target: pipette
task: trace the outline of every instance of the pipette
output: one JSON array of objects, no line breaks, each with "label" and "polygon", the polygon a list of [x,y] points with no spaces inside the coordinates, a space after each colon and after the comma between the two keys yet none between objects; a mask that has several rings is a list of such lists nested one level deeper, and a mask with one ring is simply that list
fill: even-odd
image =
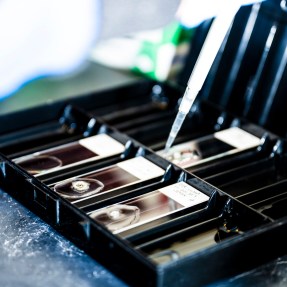
[{"label": "pipette", "polygon": [[173,124],[167,141],[165,147],[165,153],[167,153],[169,149],[172,145],[183,123],[186,116],[190,110],[195,100],[203,85],[216,56],[225,37],[240,6],[239,1],[230,0],[226,0],[224,5],[217,16],[214,20],[211,26],[198,58],[195,65],[190,77],[175,120]]}]

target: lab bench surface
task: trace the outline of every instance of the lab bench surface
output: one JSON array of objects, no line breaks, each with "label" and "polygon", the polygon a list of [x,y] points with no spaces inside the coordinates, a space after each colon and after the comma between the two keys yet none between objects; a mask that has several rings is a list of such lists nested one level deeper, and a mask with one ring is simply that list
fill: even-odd
[{"label": "lab bench surface", "polygon": [[56,77],[45,77],[34,80],[26,84],[19,90],[9,97],[0,102],[0,115],[7,114],[13,112],[30,108],[46,103],[50,104],[58,100],[67,99],[94,92],[126,85],[133,83],[139,80],[140,78],[130,73],[116,70],[91,62],[87,62],[81,70],[74,74],[68,76]]},{"label": "lab bench surface", "polygon": [[103,267],[56,232],[52,228],[5,193],[0,190],[0,254],[1,258],[0,263],[0,287],[16,286],[21,287],[28,286],[32,287],[45,286],[55,286],[68,287],[79,286],[86,287],[90,286],[117,287],[122,287],[127,286]]}]

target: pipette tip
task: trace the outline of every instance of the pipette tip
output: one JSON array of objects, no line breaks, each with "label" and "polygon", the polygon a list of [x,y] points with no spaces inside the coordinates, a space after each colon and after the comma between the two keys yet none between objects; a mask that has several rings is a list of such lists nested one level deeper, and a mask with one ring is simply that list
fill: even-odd
[{"label": "pipette tip", "polygon": [[170,135],[169,136],[165,146],[164,153],[165,154],[167,154],[173,143],[175,139],[176,138]]},{"label": "pipette tip", "polygon": [[172,145],[182,125],[185,118],[186,114],[181,111],[180,110],[177,114],[176,118],[173,124],[167,141],[165,147],[164,153],[167,153]]}]

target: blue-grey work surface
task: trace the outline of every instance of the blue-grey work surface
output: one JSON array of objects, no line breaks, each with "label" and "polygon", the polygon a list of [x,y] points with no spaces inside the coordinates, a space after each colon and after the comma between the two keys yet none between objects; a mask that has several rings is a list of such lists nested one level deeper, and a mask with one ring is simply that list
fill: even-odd
[{"label": "blue-grey work surface", "polygon": [[[97,286],[106,287],[110,286],[117,287],[125,287],[127,285],[121,281],[99,264],[60,235],[52,228],[4,192],[0,191],[0,286],[3,287],[39,287],[44,287],[49,286],[58,287],[84,287]],[[228,280],[209,285],[208,287],[244,287],[248,286],[265,287],[279,287],[287,286],[287,256],[266,265]]]},{"label": "blue-grey work surface", "polygon": [[110,287],[122,287],[127,286],[119,280],[103,267],[60,235],[52,228],[4,192],[0,191],[0,286],[3,287],[43,287],[47,286],[60,287],[89,287],[93,286]]}]

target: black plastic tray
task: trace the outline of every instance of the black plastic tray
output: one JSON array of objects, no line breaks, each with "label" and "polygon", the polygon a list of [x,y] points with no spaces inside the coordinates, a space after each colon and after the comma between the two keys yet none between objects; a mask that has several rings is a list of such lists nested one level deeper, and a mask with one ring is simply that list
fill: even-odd
[{"label": "black plastic tray", "polygon": [[[140,286],[173,286],[175,278],[181,277],[177,281],[177,286],[199,286],[240,273],[284,254],[284,248],[277,247],[283,239],[270,237],[270,232],[280,232],[285,224],[282,220],[279,227],[268,217],[258,212],[192,174],[185,171],[163,159],[141,143],[94,118],[83,110],[68,105],[61,116],[45,123],[41,132],[33,134],[33,139],[29,135],[30,127],[25,127],[12,133],[15,137],[22,135],[18,142],[12,141],[2,141],[2,151],[12,158],[35,150],[53,146],[98,133],[107,133],[126,145],[126,149],[121,155],[67,169],[60,172],[54,172],[35,178],[23,170],[5,156],[1,156],[0,186],[94,258],[131,285]],[[166,216],[151,223],[147,223],[118,235],[113,234],[88,216],[87,212],[169,185],[179,181],[184,181],[211,197],[208,204],[188,209],[175,215]],[[136,156],[143,156],[165,169],[165,174],[160,178],[156,178],[128,188],[120,189],[112,195],[103,195],[96,201],[84,201],[84,204],[74,205],[60,196],[48,187],[49,183],[80,173],[104,167]],[[201,128],[178,140],[194,138],[228,127],[233,123],[242,124],[210,104],[203,102],[198,106],[209,111],[210,116],[207,120],[194,113],[191,120],[187,119],[186,128],[192,130],[189,121],[198,123]],[[158,254],[157,249],[167,249],[175,242],[179,242],[211,229],[216,230],[212,246],[193,250],[182,257],[172,258],[169,254],[163,263],[157,263]],[[229,163],[233,161],[237,163],[240,157],[244,162],[256,157],[265,158],[276,142],[276,137],[254,125],[254,132],[263,136],[262,145],[256,149],[248,150],[228,159]],[[274,241],[274,250],[266,252],[264,246],[255,244],[256,240],[272,240]],[[162,146],[157,139],[149,134],[149,140],[158,146]],[[234,262],[233,256],[227,255],[236,251],[238,261]],[[62,132],[58,138],[59,125]],[[141,119],[146,118],[144,112]],[[208,165],[200,169],[208,169]],[[127,114],[132,109],[128,107]],[[158,114],[166,112],[159,110]],[[208,277],[203,274],[208,271]],[[53,127],[52,123],[58,124]]]},{"label": "black plastic tray", "polygon": [[[281,9],[279,0],[268,0],[263,3],[244,7],[237,14],[229,35],[219,54],[204,86],[177,139],[177,143],[207,135],[234,125],[252,124],[263,140],[259,147],[185,170],[181,169],[155,154],[154,150],[163,149],[183,88],[143,80],[121,88],[88,95],[82,95],[67,102],[63,101],[0,117],[0,153],[0,187],[22,203],[82,249],[131,285],[138,286],[202,286],[249,270],[286,254],[287,227],[286,206],[286,124],[282,124],[286,118],[286,56],[286,11]],[[89,217],[88,212],[180,181],[183,181],[210,196],[208,203],[175,215],[165,217],[116,235]],[[131,187],[120,189],[111,196],[102,196],[98,202],[87,201],[82,205],[75,205],[61,197],[47,186],[51,181],[58,180],[83,172],[107,166],[137,156],[143,156],[165,169],[165,175]],[[10,160],[15,157],[92,135],[106,132],[126,145],[126,150],[120,155],[68,169],[61,173],[54,173],[37,178],[30,175]],[[209,245],[199,249],[193,248],[182,257],[171,250],[175,242],[180,245],[205,232],[216,232]],[[199,45],[193,45],[185,76],[189,75],[198,54]],[[203,40],[210,25],[210,21],[204,23],[197,32],[196,39]],[[268,38],[276,30],[270,48]]]}]

